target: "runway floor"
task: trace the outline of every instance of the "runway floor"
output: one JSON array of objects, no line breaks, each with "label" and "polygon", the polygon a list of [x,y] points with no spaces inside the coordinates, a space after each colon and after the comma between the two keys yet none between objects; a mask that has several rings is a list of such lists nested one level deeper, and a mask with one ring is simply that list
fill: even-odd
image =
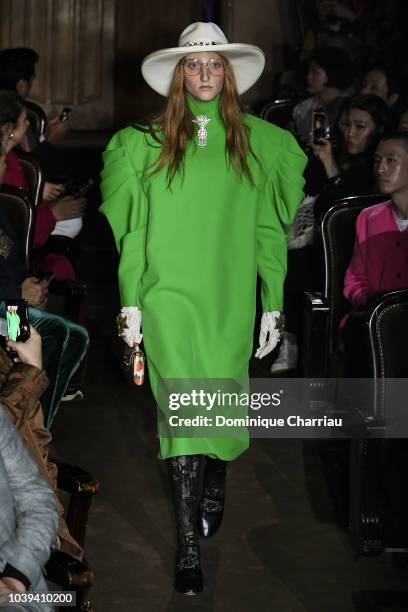
[{"label": "runway floor", "polygon": [[[408,607],[399,602],[408,602],[407,571],[388,555],[356,559],[341,515],[342,507],[328,482],[321,449],[318,443],[295,440],[253,440],[249,451],[229,467],[225,521],[219,533],[209,540],[202,542],[202,562],[205,579],[205,591],[193,599],[173,593],[172,582],[175,548],[175,538],[170,494],[163,463],[157,459],[154,417],[149,390],[129,386],[121,381],[112,362],[109,341],[93,328],[93,339],[85,389],[85,400],[62,405],[54,427],[54,447],[58,457],[82,466],[101,479],[102,487],[92,506],[87,536],[86,555],[95,573],[95,585],[91,596],[97,612],[183,612],[188,610],[238,612],[256,611],[297,612],[400,612]],[[337,476],[335,466],[332,478],[338,481],[337,498],[341,494],[341,465]]]}]

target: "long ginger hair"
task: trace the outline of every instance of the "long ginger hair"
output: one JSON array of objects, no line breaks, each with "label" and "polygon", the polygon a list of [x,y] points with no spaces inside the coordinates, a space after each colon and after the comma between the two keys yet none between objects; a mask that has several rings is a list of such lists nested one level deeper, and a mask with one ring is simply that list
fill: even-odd
[{"label": "long ginger hair", "polygon": [[[167,177],[169,187],[177,171],[182,171],[184,156],[189,142],[194,136],[193,116],[186,102],[184,87],[183,59],[176,66],[170,89],[168,100],[163,112],[151,121],[145,131],[151,134],[154,139],[162,145],[161,152],[157,160],[152,167],[151,176],[167,167]],[[224,83],[220,98],[220,114],[226,130],[226,151],[229,162],[240,178],[243,174],[253,186],[253,178],[248,163],[249,154],[256,157],[251,148],[249,134],[249,128],[242,121],[242,108],[238,96],[232,66],[226,57],[220,56],[224,66]]]}]

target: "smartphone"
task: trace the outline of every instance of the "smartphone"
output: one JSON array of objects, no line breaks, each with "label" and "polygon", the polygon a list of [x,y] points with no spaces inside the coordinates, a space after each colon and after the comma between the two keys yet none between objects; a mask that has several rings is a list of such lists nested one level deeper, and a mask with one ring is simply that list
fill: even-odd
[{"label": "smartphone", "polygon": [[312,117],[312,141],[314,145],[319,144],[319,141],[327,136],[327,115],[322,111],[314,111]]},{"label": "smartphone", "polygon": [[75,198],[84,197],[87,193],[94,185],[95,183],[93,179],[89,179],[85,182],[76,180],[77,179],[72,179],[64,184],[65,190],[65,195],[69,195]]},{"label": "smartphone", "polygon": [[73,194],[74,198],[80,198],[85,197],[85,196],[93,186],[95,184],[94,183],[93,179],[88,179],[85,183],[78,185],[76,189]]},{"label": "smartphone", "polygon": [[49,284],[55,276],[56,273],[55,272],[53,273],[48,273],[44,275],[41,279],[41,280],[45,280],[48,281]]},{"label": "smartphone", "polygon": [[30,337],[30,326],[28,314],[28,302],[24,299],[10,299],[5,300],[6,310],[7,334],[9,339],[15,342],[26,342]]},{"label": "smartphone", "polygon": [[59,117],[59,120],[62,122],[66,122],[70,117],[72,113],[72,108],[68,107],[64,107]]}]

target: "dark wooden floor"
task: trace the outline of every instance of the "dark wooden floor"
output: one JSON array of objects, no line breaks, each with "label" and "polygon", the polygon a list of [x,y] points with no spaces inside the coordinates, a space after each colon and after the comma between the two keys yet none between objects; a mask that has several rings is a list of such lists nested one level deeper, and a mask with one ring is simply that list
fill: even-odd
[{"label": "dark wooden floor", "polygon": [[54,428],[55,446],[59,456],[83,466],[102,479],[102,488],[93,505],[88,529],[87,556],[97,576],[92,598],[99,612],[212,610],[221,611],[334,612],[400,612],[408,607],[391,605],[398,593],[408,592],[407,571],[397,566],[389,556],[355,559],[346,529],[337,521],[316,443],[296,440],[255,440],[249,451],[229,467],[228,494],[225,523],[218,535],[202,544],[202,559],[206,586],[204,592],[194,600],[175,594],[171,588],[174,557],[174,526],[164,465],[156,458],[156,445],[150,401],[135,389],[128,389],[115,380],[100,338],[94,338],[92,362],[84,402],[63,405]]},{"label": "dark wooden floor", "polygon": [[121,379],[113,356],[114,316],[118,307],[114,274],[116,261],[108,231],[95,211],[98,195],[90,208],[81,240],[80,273],[89,286],[88,313],[92,341],[83,401],[63,404],[54,425],[54,455],[82,466],[100,478],[103,487],[93,503],[88,529],[86,555],[96,575],[92,598],[97,612],[183,612],[188,610],[226,612],[268,611],[285,612],[399,612],[407,609],[408,577],[406,569],[389,556],[355,559],[344,523],[345,502],[342,484],[345,469],[339,460],[329,472],[319,443],[296,440],[254,440],[249,451],[229,467],[225,524],[215,537],[202,543],[202,561],[206,588],[200,596],[190,598],[175,594],[172,588],[175,541],[173,517],[164,466],[157,458],[154,416],[149,389],[129,386]]}]

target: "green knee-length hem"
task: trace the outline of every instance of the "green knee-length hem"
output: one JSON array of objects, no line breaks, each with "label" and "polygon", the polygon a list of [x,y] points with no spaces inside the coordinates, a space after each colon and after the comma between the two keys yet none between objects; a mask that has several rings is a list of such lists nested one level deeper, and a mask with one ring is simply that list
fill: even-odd
[{"label": "green knee-length hem", "polygon": [[[210,102],[198,102],[188,96],[188,103],[194,116],[205,114],[210,120],[207,125],[207,146],[198,148],[196,137],[189,143],[182,173],[178,173],[169,190],[166,170],[149,177],[147,170],[156,160],[161,148],[149,135],[131,126],[115,134],[104,153],[101,188],[103,199],[101,210],[111,225],[120,257],[118,274],[122,306],[138,306],[142,312],[142,328],[153,393],[157,396],[157,386],[161,379],[224,379],[245,380],[248,376],[248,363],[251,355],[256,303],[256,281],[258,272],[262,280],[262,302],[264,311],[282,310],[284,277],[286,273],[287,235],[302,197],[305,156],[290,133],[252,116],[244,115],[243,120],[250,130],[250,142],[257,159],[250,155],[249,164],[254,180],[253,187],[245,177],[240,178],[227,161],[225,145],[225,129],[218,110],[218,98]],[[234,459],[248,447],[248,435],[241,438],[161,438],[159,455],[163,458],[184,454],[206,454],[228,460]]]}]

